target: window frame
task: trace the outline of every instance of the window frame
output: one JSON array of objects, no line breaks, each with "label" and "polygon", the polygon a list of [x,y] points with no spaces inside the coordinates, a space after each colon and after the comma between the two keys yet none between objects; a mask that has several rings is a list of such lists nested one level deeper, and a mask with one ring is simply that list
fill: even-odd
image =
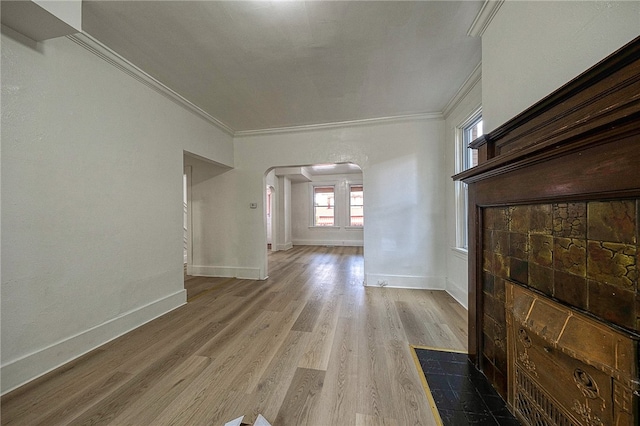
[{"label": "window frame", "polygon": [[[347,226],[351,228],[360,229],[364,229],[364,185],[361,183],[348,183],[348,190],[346,195],[347,199],[347,209],[346,216],[348,224]],[[362,225],[354,225],[352,221],[352,217],[351,211],[353,206],[362,208]],[[352,204],[352,198],[351,196],[353,187],[359,188],[362,193],[362,200],[361,204]]]},{"label": "window frame", "polygon": [[474,166],[472,163],[472,160],[475,156],[476,163],[477,165],[477,150],[470,148],[468,145],[483,134],[481,133],[473,137],[471,133],[471,129],[478,125],[478,123],[483,122],[481,111],[475,113],[469,121],[462,127],[463,135],[463,167],[462,171],[466,170]]},{"label": "window frame", "polygon": [[[455,173],[459,173],[470,168],[472,159],[475,154],[477,161],[477,150],[470,149],[468,145],[472,142],[470,130],[483,120],[481,106],[473,111],[461,124],[456,127]],[[468,185],[461,181],[457,181],[455,186],[456,216],[456,248],[461,251],[468,252]],[[481,136],[482,132],[475,137]]]},{"label": "window frame", "polygon": [[[318,228],[322,228],[326,229],[339,227],[338,220],[338,216],[336,212],[338,208],[338,204],[336,194],[336,184],[318,183],[320,182],[311,184],[311,207],[310,211],[311,215],[311,227]],[[333,225],[318,225],[316,222],[316,188],[331,188],[333,191],[333,206],[331,207],[330,203],[326,206],[333,211]]]},{"label": "window frame", "polygon": [[[336,180],[330,179],[320,180],[308,182],[308,192],[307,197],[309,205],[307,213],[308,217],[308,229],[341,229],[347,231],[364,231],[364,215],[365,211],[364,202],[364,184],[362,179],[352,179],[348,177],[342,177]],[[315,222],[315,214],[316,210],[315,201],[315,189],[321,187],[332,187],[334,191],[334,225],[330,226],[317,225]],[[352,187],[362,187],[363,225],[351,226],[351,205],[350,196]]]}]

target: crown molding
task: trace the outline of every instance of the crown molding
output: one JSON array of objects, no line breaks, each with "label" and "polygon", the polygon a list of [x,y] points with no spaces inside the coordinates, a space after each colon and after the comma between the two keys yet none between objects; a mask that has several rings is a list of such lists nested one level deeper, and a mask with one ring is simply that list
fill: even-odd
[{"label": "crown molding", "polygon": [[231,136],[235,134],[234,130],[182,96],[136,66],[85,32],[66,36],[71,40],[108,63],[119,69],[143,84],[194,114],[205,120]]},{"label": "crown molding", "polygon": [[443,114],[438,112],[436,113],[427,113],[375,118],[346,121],[296,126],[239,131],[235,131],[235,137],[240,137],[287,133],[332,129],[367,125],[384,124],[407,121],[424,120],[435,120],[444,118]]},{"label": "crown molding", "polygon": [[445,113],[437,112],[373,118],[336,122],[284,127],[236,131],[208,113],[150,75],[105,45],[87,33],[77,33],[66,37],[77,44],[135,79],[170,100],[215,126],[232,137],[240,137],[322,130],[368,125],[385,124],[408,121],[423,120],[433,120],[444,119],[448,111],[454,107],[479,80],[479,76],[470,84],[471,79],[480,68],[479,64],[474,71],[454,97],[446,106]]},{"label": "crown molding", "polygon": [[442,114],[445,118],[449,115],[477,84],[481,81],[482,73],[482,63],[480,62],[465,81],[454,96],[448,103],[443,110]]},{"label": "crown molding", "polygon": [[474,37],[483,35],[494,17],[504,2],[504,0],[485,0],[485,1],[473,22],[467,33],[468,36]]}]

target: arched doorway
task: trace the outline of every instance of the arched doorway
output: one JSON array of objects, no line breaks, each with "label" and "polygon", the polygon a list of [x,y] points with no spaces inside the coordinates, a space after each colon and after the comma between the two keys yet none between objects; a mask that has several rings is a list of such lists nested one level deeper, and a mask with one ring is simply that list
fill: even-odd
[{"label": "arched doorway", "polygon": [[322,164],[299,166],[272,167],[265,174],[265,223],[267,247],[265,251],[267,270],[268,262],[267,250],[275,251],[288,250],[295,245],[322,246],[364,246],[364,185],[362,168],[352,163]]}]

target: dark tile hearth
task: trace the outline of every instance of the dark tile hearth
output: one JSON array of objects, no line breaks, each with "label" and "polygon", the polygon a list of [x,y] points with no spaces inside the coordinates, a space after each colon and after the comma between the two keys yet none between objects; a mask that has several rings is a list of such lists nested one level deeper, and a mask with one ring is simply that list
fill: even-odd
[{"label": "dark tile hearth", "polygon": [[486,377],[469,362],[466,353],[452,352],[414,347],[415,352],[428,386],[430,392],[444,426],[454,426],[475,425],[490,426],[494,425],[519,426],[520,422],[509,412],[505,402],[489,383]]}]

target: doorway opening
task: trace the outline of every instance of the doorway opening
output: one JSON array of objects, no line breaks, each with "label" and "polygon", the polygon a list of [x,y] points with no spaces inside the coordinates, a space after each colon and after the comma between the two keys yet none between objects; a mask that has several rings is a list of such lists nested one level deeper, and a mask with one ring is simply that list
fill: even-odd
[{"label": "doorway opening", "polygon": [[338,164],[320,164],[301,166],[273,167],[265,173],[264,211],[267,247],[265,251],[267,274],[269,266],[269,253],[291,249],[294,245],[332,247],[347,246],[364,247],[364,213],[366,209],[364,182],[362,169],[354,163],[340,163]]},{"label": "doorway opening", "polygon": [[271,185],[267,185],[266,190],[266,200],[265,204],[266,214],[267,245],[268,250],[273,250],[273,223],[274,225],[273,216],[273,202],[275,194],[275,188]]},{"label": "doorway opening", "polygon": [[183,209],[183,253],[184,275],[186,280],[188,265],[191,258],[191,214],[190,216],[191,206],[190,204],[191,200],[190,192],[191,182],[191,166],[183,166]]},{"label": "doorway opening", "polygon": [[184,260],[185,268],[188,260],[188,221],[187,190],[187,175],[186,170],[183,174],[183,256]]}]

